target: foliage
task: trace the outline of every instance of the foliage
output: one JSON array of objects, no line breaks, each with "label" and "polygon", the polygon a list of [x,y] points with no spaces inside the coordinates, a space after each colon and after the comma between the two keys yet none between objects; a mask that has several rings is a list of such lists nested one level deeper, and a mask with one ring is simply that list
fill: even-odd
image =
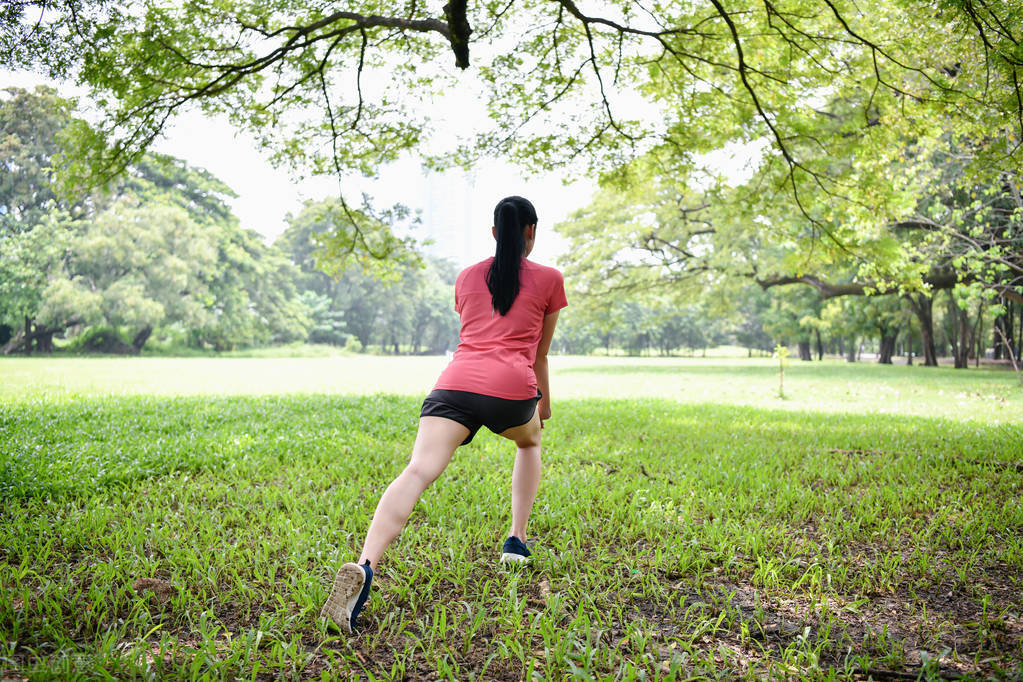
[{"label": "foliage", "polygon": [[60,149],[59,138],[69,123],[74,106],[73,102],[62,98],[51,88],[37,87],[33,93],[19,88],[5,88],[0,96],[0,236],[5,237],[30,230],[45,219],[49,212],[69,209],[73,206],[60,200],[53,188],[54,170],[52,160]]},{"label": "foliage", "polygon": [[329,302],[329,310],[344,322],[337,328],[354,337],[363,349],[373,344],[397,353],[404,349],[415,354],[424,350],[435,353],[454,348],[458,337],[458,318],[453,309],[455,271],[449,263],[410,252],[415,258],[403,264],[394,260],[370,262],[362,266],[337,256],[325,238],[336,230],[336,219],[343,209],[337,201],[308,201],[297,215],[289,216],[289,226],[274,245],[287,253],[300,272],[297,285]]},{"label": "foliage", "polygon": [[812,292],[803,288],[785,290],[773,297],[771,307],[765,314],[764,331],[776,339],[792,343],[799,342],[808,343],[820,312],[820,299]]},{"label": "foliage", "polygon": [[211,278],[210,287],[209,315],[206,323],[193,329],[194,345],[222,350],[307,339],[310,322],[307,309],[299,298],[295,280],[296,272],[286,255],[276,248],[266,246],[256,231],[239,229],[234,218],[230,222],[211,232],[210,237],[217,252],[216,266]]},{"label": "foliage", "polygon": [[92,326],[82,333],[74,337],[68,345],[68,350],[74,353],[90,353],[125,354],[134,352],[130,338],[125,338],[120,329],[108,326]]},{"label": "foliage", "polygon": [[309,342],[345,346],[351,335],[344,332],[344,312],[331,309],[332,302],[329,297],[307,290],[302,293],[300,300],[307,310],[311,321],[309,336]]},{"label": "foliage", "polygon": [[[684,177],[703,164],[699,154],[737,145],[769,150],[756,162],[758,183],[745,196],[751,214],[762,218],[751,230],[788,236],[800,252],[857,250],[884,274],[901,260],[877,231],[877,223],[899,219],[918,197],[918,182],[935,155],[968,148],[962,173],[974,183],[1001,173],[1018,176],[1023,128],[1017,0],[997,5],[953,2],[934,6],[909,0],[849,0],[661,4],[647,8],[617,0],[591,10],[570,0],[513,3],[452,1],[441,9],[421,2],[390,9],[365,0],[339,8],[307,2],[189,1],[171,5],[155,0],[131,0],[121,4],[76,0],[57,6],[37,0],[23,0],[0,21],[11,47],[6,63],[73,75],[88,87],[103,115],[97,130],[75,124],[77,151],[69,157],[71,176],[101,180],[138,161],[177,113],[192,108],[226,116],[284,164],[304,173],[371,174],[406,150],[422,150],[448,120],[429,113],[466,110],[464,101],[444,95],[459,88],[481,93],[491,123],[482,129],[450,131],[434,162],[469,161],[487,153],[507,156],[531,166],[580,165],[611,178],[630,174],[629,163],[652,152],[669,176]],[[329,241],[335,254],[389,255],[390,237],[375,242],[376,222],[364,212],[346,209]],[[25,7],[41,12],[34,26]],[[458,75],[447,68],[453,54]]]},{"label": "foliage", "polygon": [[156,326],[167,320],[180,321],[189,325],[201,325],[207,313],[204,304],[209,295],[207,279],[216,262],[216,253],[205,231],[179,208],[158,204],[140,205],[126,197],[91,220],[68,226],[73,235],[63,278],[51,272],[51,282],[43,294],[44,302],[39,314],[39,321],[51,327],[77,317],[83,324],[100,324],[137,329]]},{"label": "foliage", "polygon": [[8,171],[0,183],[0,216],[5,220],[0,240],[0,323],[19,329],[24,323],[49,336],[69,328],[79,330],[92,324],[124,329],[140,351],[155,326],[183,326],[192,331],[191,344],[221,349],[306,339],[310,325],[293,283],[295,273],[284,255],[264,245],[254,232],[240,229],[228,203],[234,192],[209,173],[166,155],[145,154],[108,188],[79,198],[75,204],[63,203],[53,188],[51,168],[59,161],[64,131],[72,124],[73,103],[59,97],[52,89],[40,88],[33,93],[12,89],[0,105],[0,161]]},{"label": "foliage", "polygon": [[59,269],[74,236],[66,228],[66,216],[56,212],[30,230],[5,235],[0,241],[0,324],[6,324],[17,329],[22,325],[25,318],[33,319],[38,316],[44,300],[44,293],[50,285],[50,274]]},{"label": "foliage", "polygon": [[[979,152],[971,145],[969,155],[957,154],[956,139],[941,123],[935,127],[948,137],[923,150],[921,138],[900,141],[903,156],[879,165],[893,176],[884,188],[857,173],[862,149],[847,148],[848,160],[829,158],[847,180],[861,183],[862,207],[874,200],[893,202],[883,211],[876,202],[869,211],[835,209],[829,201],[796,206],[786,197],[767,191],[770,172],[763,166],[747,181],[732,187],[686,167],[672,174],[671,155],[653,152],[632,165],[620,182],[607,184],[592,202],[556,228],[571,241],[563,261],[568,275],[593,297],[613,296],[623,292],[664,291],[691,301],[746,299],[750,294],[746,282],[769,288],[798,283],[809,285],[816,293],[779,293],[763,326],[771,336],[809,343],[810,337],[828,333],[855,337],[875,330],[884,341],[886,358],[906,317],[894,299],[866,304],[865,312],[879,314],[870,321],[822,319],[819,300],[851,295],[877,297],[894,294],[930,299],[934,291],[972,292],[973,300],[995,305],[998,297],[1023,303],[1023,232],[1019,231],[1023,210],[1015,174],[1007,164],[979,176],[970,170],[970,160]],[[811,205],[827,213],[830,226],[845,235],[828,246],[817,244],[819,226],[802,212]],[[930,314],[915,305],[924,346],[933,347],[934,331]],[[947,334],[957,348],[968,327],[960,324]],[[972,315],[980,316],[977,302]]]},{"label": "foliage", "polygon": [[771,296],[759,287],[747,286],[737,294],[738,305],[736,313],[739,318],[733,331],[733,335],[736,343],[747,349],[751,358],[753,350],[765,352],[771,349],[771,337],[764,327],[766,314],[771,304]]}]

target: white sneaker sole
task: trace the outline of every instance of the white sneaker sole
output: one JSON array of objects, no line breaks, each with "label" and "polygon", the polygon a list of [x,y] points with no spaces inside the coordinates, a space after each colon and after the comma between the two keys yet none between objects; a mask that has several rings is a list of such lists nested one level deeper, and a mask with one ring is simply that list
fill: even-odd
[{"label": "white sneaker sole", "polygon": [[352,630],[351,625],[351,615],[365,582],[365,573],[361,567],[354,563],[347,563],[340,568],[334,581],[332,589],[321,611],[320,617],[331,620],[344,632],[350,634]]},{"label": "white sneaker sole", "polygon": [[529,557],[514,553],[503,552],[501,556],[500,561],[501,564],[512,563],[523,564],[527,564],[531,562],[531,557]]}]

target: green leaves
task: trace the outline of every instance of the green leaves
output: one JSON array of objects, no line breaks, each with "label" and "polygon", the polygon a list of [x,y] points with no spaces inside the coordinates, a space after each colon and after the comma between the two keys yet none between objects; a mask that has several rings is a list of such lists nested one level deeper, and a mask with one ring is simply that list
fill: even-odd
[{"label": "green leaves", "polygon": [[[438,259],[426,258],[416,250],[412,238],[397,238],[390,227],[411,219],[407,209],[398,205],[384,214],[372,212],[368,206],[363,211],[351,212],[366,233],[353,234],[344,216],[345,206],[329,201],[307,202],[300,214],[289,218],[290,226],[276,243],[303,272],[298,283],[309,292],[316,292],[332,311],[344,315],[343,332],[355,336],[363,348],[373,343],[397,353],[402,348],[415,354],[425,349],[438,354],[457,345],[458,319],[453,310],[453,286],[456,273],[450,263]],[[356,239],[365,239],[370,243],[381,243],[393,250],[383,257],[361,262],[353,255]]]}]

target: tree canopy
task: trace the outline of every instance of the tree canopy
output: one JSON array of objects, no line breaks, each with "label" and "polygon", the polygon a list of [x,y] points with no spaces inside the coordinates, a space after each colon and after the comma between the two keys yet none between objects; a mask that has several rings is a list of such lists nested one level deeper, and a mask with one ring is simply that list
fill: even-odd
[{"label": "tree canopy", "polygon": [[[679,3],[620,0],[596,4],[570,0],[490,1],[382,5],[369,0],[338,6],[299,0],[200,2],[73,0],[19,0],[2,15],[8,65],[40,68],[87,84],[103,118],[96,132],[78,127],[72,177],[107,178],[140,158],[175,114],[192,107],[225,116],[299,173],[371,173],[406,149],[423,150],[442,108],[482,99],[491,123],[433,151],[435,162],[469,161],[481,154],[499,154],[543,168],[567,165],[621,178],[636,159],[653,153],[665,174],[690,175],[702,164],[700,154],[733,143],[770,145],[756,164],[762,191],[748,196],[762,229],[787,230],[841,251],[870,247],[876,219],[895,220],[914,199],[917,166],[952,148],[967,150],[961,170],[979,182],[1006,171],[1018,176],[1023,130],[1021,3],[921,2],[914,0],[707,0]],[[337,237],[339,248],[386,255],[349,212]]]}]

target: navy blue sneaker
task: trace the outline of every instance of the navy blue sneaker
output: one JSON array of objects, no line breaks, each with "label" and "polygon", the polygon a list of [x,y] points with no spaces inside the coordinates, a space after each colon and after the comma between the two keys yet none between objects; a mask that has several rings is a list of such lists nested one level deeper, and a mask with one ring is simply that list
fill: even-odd
[{"label": "navy blue sneaker", "polygon": [[520,563],[522,564],[531,562],[531,553],[527,546],[518,537],[510,536],[504,541],[500,563]]},{"label": "navy blue sneaker", "polygon": [[340,629],[349,634],[354,631],[358,617],[369,596],[373,575],[372,569],[368,560],[361,565],[354,563],[347,563],[339,569],[329,596],[321,611],[320,618],[327,618],[334,622]]}]

